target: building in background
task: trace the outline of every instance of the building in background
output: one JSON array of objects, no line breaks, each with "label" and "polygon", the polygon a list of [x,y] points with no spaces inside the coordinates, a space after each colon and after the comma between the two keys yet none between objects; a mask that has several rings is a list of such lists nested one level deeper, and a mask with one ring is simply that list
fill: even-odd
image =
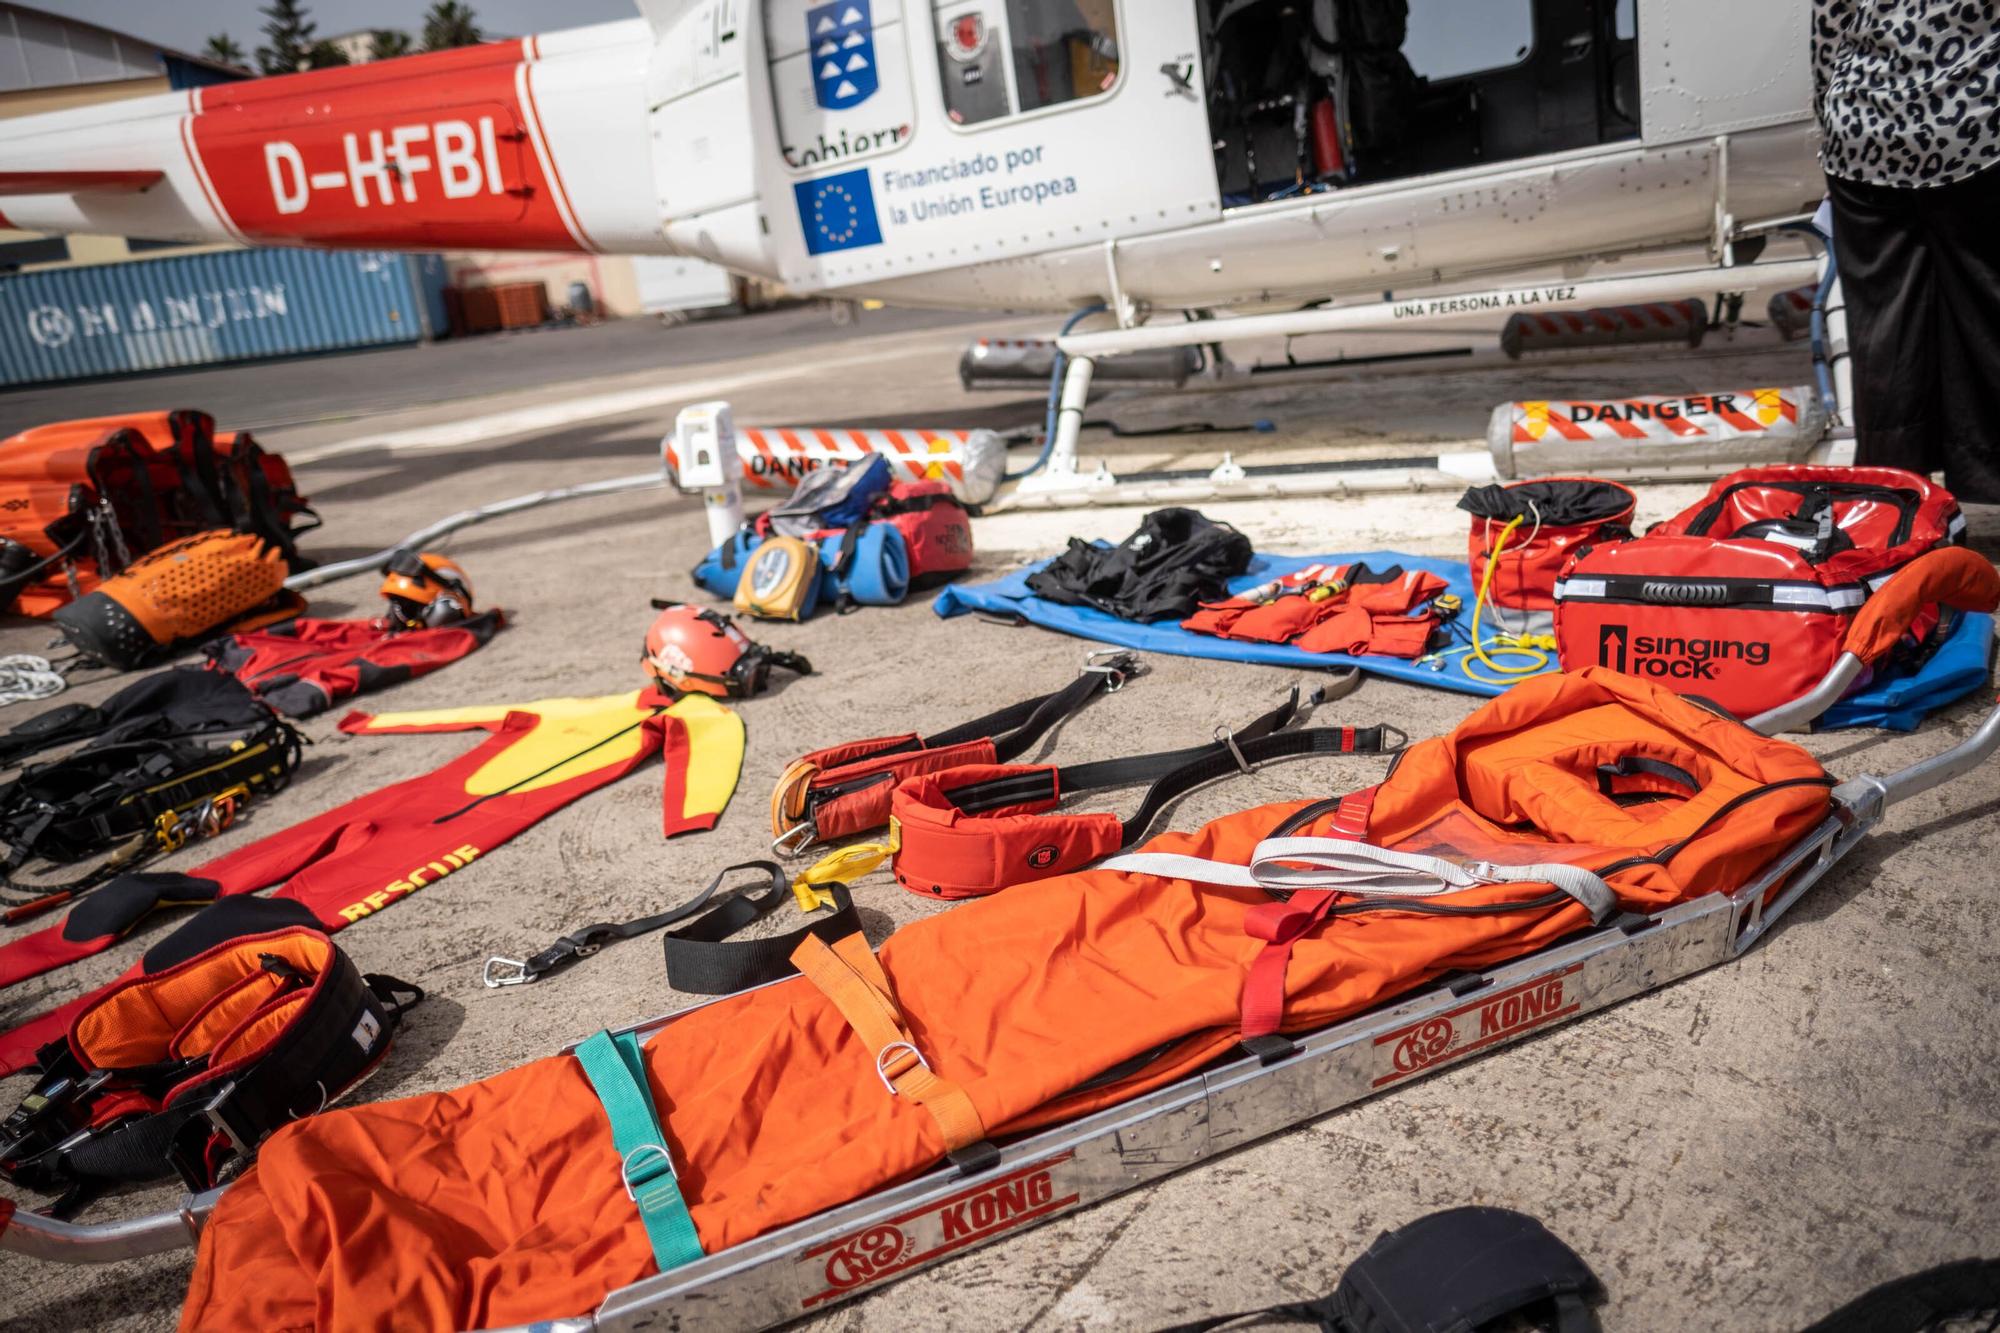
[{"label": "building in background", "polygon": [[342,52],[349,64],[357,65],[369,63],[373,60],[374,30],[364,29],[331,35],[320,40]]}]

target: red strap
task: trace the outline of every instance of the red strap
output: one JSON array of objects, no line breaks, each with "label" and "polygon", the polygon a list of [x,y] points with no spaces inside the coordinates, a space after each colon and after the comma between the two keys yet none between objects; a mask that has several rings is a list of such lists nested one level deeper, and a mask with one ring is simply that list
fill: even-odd
[{"label": "red strap", "polygon": [[[1240,1005],[1240,1036],[1244,1041],[1277,1032],[1282,1023],[1286,998],[1286,973],[1295,942],[1318,927],[1341,894],[1330,890],[1307,889],[1295,891],[1288,900],[1259,904],[1245,915],[1245,930],[1266,943],[1246,974]],[[1328,829],[1333,837],[1357,841],[1364,841],[1376,788],[1371,786],[1342,798]],[[1344,742],[1344,748],[1351,748],[1351,728]]]}]

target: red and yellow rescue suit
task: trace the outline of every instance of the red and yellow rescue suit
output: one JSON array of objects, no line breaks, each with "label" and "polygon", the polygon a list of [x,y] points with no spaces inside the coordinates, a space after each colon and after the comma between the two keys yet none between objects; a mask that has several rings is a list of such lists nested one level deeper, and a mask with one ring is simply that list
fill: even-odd
[{"label": "red and yellow rescue suit", "polygon": [[[182,1323],[185,1329],[479,1327],[582,1314],[655,1268],[648,1237],[625,1191],[605,1112],[577,1060],[563,1054],[457,1090],[328,1112],[276,1132],[255,1167],[226,1191],[204,1232]],[[1022,885],[903,927],[879,951],[884,996],[913,1045],[989,1136],[1012,1135],[1118,1103],[1204,1068],[1239,1042],[1246,978],[1268,946],[1251,929],[1276,901],[1266,893],[1099,868]],[[1412,746],[1374,795],[1364,834],[1373,844],[1517,864],[1558,860],[1598,871],[1624,909],[1644,913],[1742,884],[1826,814],[1829,781],[1811,756],[1634,679],[1590,670],[1533,679],[1485,705],[1451,734]],[[645,1072],[703,1251],[711,1254],[934,1167],[948,1147],[938,1118],[916,1097],[887,1095],[871,1048],[808,974],[681,1014],[644,1047]],[[1289,1033],[1323,1027],[1455,970],[1495,966],[1587,926],[1588,909],[1545,883],[1509,882],[1395,903],[1346,897],[1292,945],[1276,1025]],[[1150,841],[1147,849],[1246,865],[1256,844],[1291,819],[1298,834],[1341,835],[1343,814],[1325,802],[1269,805]]]},{"label": "red and yellow rescue suit", "polygon": [[[672,701],[650,690],[611,696],[346,717],[340,728],[360,734],[486,730],[495,734],[477,748],[428,774],[378,790],[220,857],[185,874],[129,874],[93,892],[62,923],[0,945],[0,988],[110,948],[158,906],[197,903],[281,885],[272,896],[304,905],[330,934],[470,864],[561,807],[630,773],[655,753],[665,757],[664,831],[667,836],[711,828],[735,789],[745,744],[741,718],[705,695]],[[0,1035],[0,1075],[25,1068],[40,1045],[60,1034],[88,996]]]}]

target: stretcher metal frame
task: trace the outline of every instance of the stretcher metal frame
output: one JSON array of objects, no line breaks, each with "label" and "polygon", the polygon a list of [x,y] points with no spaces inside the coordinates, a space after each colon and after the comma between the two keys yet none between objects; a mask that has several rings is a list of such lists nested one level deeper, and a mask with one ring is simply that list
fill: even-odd
[{"label": "stretcher metal frame", "polygon": [[[1007,1237],[1468,1059],[1734,959],[1753,946],[1880,821],[1890,805],[1964,775],[2000,749],[2000,706],[1970,736],[1947,750],[1883,777],[1863,774],[1833,788],[1829,815],[1743,886],[1645,916],[1631,914],[1498,967],[1443,979],[1420,992],[1296,1039],[1287,1054],[1244,1055],[1127,1103],[1002,1145],[997,1164],[969,1175],[948,1166],[615,1291],[590,1315],[539,1321],[532,1328],[551,1333],[694,1327],[765,1328],[814,1314],[968,1249]],[[24,1212],[0,1221],[0,1249],[63,1262],[105,1262],[169,1251],[194,1243],[221,1190],[186,1196],[174,1210],[126,1221],[75,1225]],[[692,1010],[684,1010],[622,1029],[647,1036]]]}]

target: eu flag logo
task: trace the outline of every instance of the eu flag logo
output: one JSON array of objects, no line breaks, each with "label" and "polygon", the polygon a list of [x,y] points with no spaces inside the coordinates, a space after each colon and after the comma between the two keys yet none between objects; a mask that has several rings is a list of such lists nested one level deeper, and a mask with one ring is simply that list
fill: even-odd
[{"label": "eu flag logo", "polygon": [[809,9],[805,17],[814,75],[815,96],[820,107],[831,110],[844,110],[863,102],[879,88],[869,0],[839,0]]},{"label": "eu flag logo", "polygon": [[794,184],[795,198],[810,255],[880,244],[883,240],[867,169],[863,168]]}]

